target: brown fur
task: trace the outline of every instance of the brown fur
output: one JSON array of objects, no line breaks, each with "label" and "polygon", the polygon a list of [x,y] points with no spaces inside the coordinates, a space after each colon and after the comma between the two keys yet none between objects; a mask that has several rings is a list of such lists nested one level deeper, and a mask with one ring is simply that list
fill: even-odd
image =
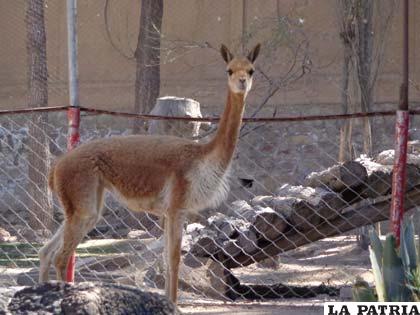
[{"label": "brown fur", "polygon": [[[49,175],[50,189],[56,193],[62,204],[65,215],[65,221],[54,236],[40,251],[40,282],[48,280],[48,269],[53,261],[56,271],[58,280],[64,280],[68,259],[89,230],[93,228],[101,216],[104,189],[116,192],[128,203],[129,208],[135,211],[145,211],[165,217],[166,279],[166,293],[172,301],[176,302],[182,234],[182,226],[186,211],[197,211],[206,206],[206,200],[202,200],[202,205],[195,205],[201,197],[193,195],[192,181],[201,179],[206,189],[208,183],[214,184],[206,181],[206,170],[210,169],[209,174],[216,174],[215,185],[219,183],[218,176],[228,171],[229,165],[236,145],[244,109],[244,101],[252,83],[249,72],[253,67],[252,63],[258,54],[259,45],[245,58],[235,59],[226,47],[222,46],[222,54],[231,73],[228,80],[229,90],[225,109],[215,136],[209,143],[198,143],[182,138],[167,136],[147,136],[141,135],[101,139],[84,144],[62,156],[54,165]],[[189,209],[193,204],[198,209]]]}]

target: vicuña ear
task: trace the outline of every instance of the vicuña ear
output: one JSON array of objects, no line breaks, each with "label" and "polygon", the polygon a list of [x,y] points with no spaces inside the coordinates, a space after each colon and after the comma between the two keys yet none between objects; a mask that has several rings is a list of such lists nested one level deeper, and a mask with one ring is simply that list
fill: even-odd
[{"label": "vicu\u00f1a ear", "polygon": [[247,59],[253,63],[255,61],[259,54],[261,45],[259,42],[250,52],[247,57]]},{"label": "vicu\u00f1a ear", "polygon": [[229,50],[224,44],[222,44],[220,50],[222,56],[226,63],[229,63],[234,57],[232,53]]}]

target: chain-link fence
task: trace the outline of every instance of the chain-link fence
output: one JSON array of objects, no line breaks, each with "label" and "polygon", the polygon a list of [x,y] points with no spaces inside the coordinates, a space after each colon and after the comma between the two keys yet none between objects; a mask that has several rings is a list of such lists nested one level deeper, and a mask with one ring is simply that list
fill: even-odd
[{"label": "chain-link fence", "polygon": [[[389,214],[393,154],[392,147],[394,116],[371,117],[376,142],[373,159],[362,156],[343,164],[337,163],[340,128],[344,120],[325,120],[261,123],[247,123],[242,131],[233,164],[230,195],[227,202],[216,209],[208,209],[196,217],[189,217],[184,229],[183,260],[180,276],[181,302],[233,298],[264,299],[286,297],[313,297],[323,294],[337,297],[340,288],[351,284],[357,275],[372,282],[368,253],[358,245],[356,228],[386,220]],[[49,160],[66,150],[66,129],[62,123],[66,118],[63,112],[48,113],[48,122],[42,125],[36,122],[38,114],[1,115],[1,217],[2,234],[0,278],[2,285],[30,285],[36,283],[38,275],[37,251],[62,221],[60,207],[47,196],[38,182],[38,193],[31,193],[31,180],[28,175],[31,159],[31,141],[39,142],[30,133],[31,127],[43,129],[47,140],[45,146]],[[163,289],[162,229],[158,218],[149,215],[132,213],[122,206],[112,195],[107,195],[103,218],[79,246],[77,252],[76,281],[101,281],[128,284],[154,289]],[[82,116],[81,143],[93,139],[131,133],[133,119],[106,114],[86,114]],[[413,210],[420,203],[420,160],[418,139],[410,142],[407,196],[407,209]],[[362,148],[363,136],[356,133],[353,143],[356,152]],[[34,204],[43,209],[42,218],[34,210]],[[211,137],[213,132],[201,131],[207,137]],[[361,130],[357,119],[353,128]],[[418,122],[418,116],[412,116],[412,123]],[[56,277],[51,269],[51,278]]]},{"label": "chain-link fence", "polygon": [[[394,140],[394,115],[385,114],[369,117],[371,136],[366,135],[366,117],[310,119],[314,115],[339,114],[364,111],[385,111],[395,109],[398,97],[400,54],[398,4],[394,1],[380,2],[386,19],[373,23],[381,44],[375,43],[374,81],[369,81],[375,92],[359,88],[365,82],[356,69],[362,56],[356,56],[346,65],[343,52],[351,30],[346,28],[347,12],[341,1],[301,1],[285,4],[279,1],[210,1],[165,1],[160,37],[160,94],[192,98],[200,102],[202,115],[208,117],[219,115],[223,107],[226,88],[224,65],[217,46],[224,41],[237,53],[258,41],[263,43],[252,90],[247,100],[246,117],[271,117],[272,120],[244,122],[232,166],[231,189],[227,201],[216,209],[209,209],[189,219],[185,225],[180,276],[180,303],[234,299],[262,299],[296,297],[338,298],[340,288],[350,285],[358,275],[371,283],[370,265],[361,227],[387,229],[387,224],[376,224],[387,219],[389,214]],[[63,110],[0,114],[0,286],[36,284],[38,274],[38,250],[51,236],[62,221],[61,207],[47,189],[47,174],[52,161],[67,149],[67,117]],[[90,108],[82,111],[80,143],[99,138],[132,134],[135,123],[141,121],[142,132],[157,130],[201,141],[209,141],[218,124],[158,120],[163,126],[160,130],[153,120],[144,120],[112,112],[95,112],[92,108],[131,113],[136,105],[135,89],[141,0],[79,1],[78,14],[80,93],[81,105]],[[4,42],[0,50],[0,109],[12,110],[27,107],[67,104],[67,80],[65,2],[35,0],[43,7],[43,16],[29,7],[25,1],[3,2],[0,21]],[[135,285],[161,291],[164,285],[162,228],[158,217],[130,212],[110,194],[106,198],[104,216],[77,249],[76,281],[101,281]],[[420,202],[420,140],[418,115],[412,115],[406,208],[414,214]],[[42,45],[42,39],[28,35],[41,18],[45,21],[46,39],[46,54],[41,52],[49,73],[46,81],[33,64],[38,51],[30,45]],[[412,57],[411,107],[419,108],[418,71]],[[36,91],[47,94],[48,98],[32,98]],[[372,97],[369,109],[362,106],[367,96]],[[420,8],[415,3],[413,13]],[[411,53],[416,56],[416,45]],[[278,117],[296,117],[282,120]]]}]

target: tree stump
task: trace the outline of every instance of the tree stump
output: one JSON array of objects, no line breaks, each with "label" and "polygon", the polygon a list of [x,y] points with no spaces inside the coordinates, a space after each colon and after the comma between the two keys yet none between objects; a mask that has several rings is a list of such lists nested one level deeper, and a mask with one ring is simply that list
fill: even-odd
[{"label": "tree stump", "polygon": [[[200,103],[192,99],[186,98],[182,98],[170,96],[158,98],[155,106],[150,113],[151,115],[155,115],[171,117],[183,117],[200,118],[202,117],[200,107]],[[151,134],[172,135],[181,137],[190,138],[198,136],[200,128],[202,123],[193,121],[169,120],[154,120],[150,122],[148,132]]]}]

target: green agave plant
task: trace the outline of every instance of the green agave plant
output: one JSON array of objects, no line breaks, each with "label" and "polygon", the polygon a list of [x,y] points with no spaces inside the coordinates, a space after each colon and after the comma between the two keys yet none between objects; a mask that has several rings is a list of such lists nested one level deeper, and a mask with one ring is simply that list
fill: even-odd
[{"label": "green agave plant", "polygon": [[420,301],[420,250],[416,249],[414,226],[411,217],[404,225],[401,232],[400,243],[400,248],[396,249],[396,242],[395,237],[391,234],[387,235],[383,245],[375,231],[370,231],[370,235],[371,245],[369,249],[375,284],[375,288],[369,287],[368,283],[360,279],[358,279],[352,289],[353,297],[354,301],[367,302],[405,302]]}]

